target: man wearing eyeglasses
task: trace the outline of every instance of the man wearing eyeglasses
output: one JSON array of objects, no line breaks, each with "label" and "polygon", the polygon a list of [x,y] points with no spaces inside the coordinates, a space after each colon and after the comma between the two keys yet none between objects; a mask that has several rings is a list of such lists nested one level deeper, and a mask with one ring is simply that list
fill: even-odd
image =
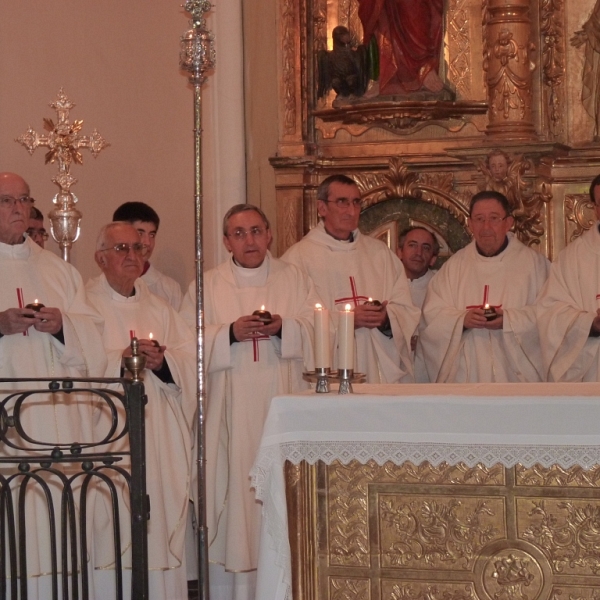
[{"label": "man wearing eyeglasses", "polygon": [[600,382],[600,174],[593,179],[589,188],[589,197],[596,219],[590,228],[561,251],[551,268],[549,277],[538,301],[538,322],[545,368],[548,381],[587,382]]},{"label": "man wearing eyeglasses", "polygon": [[[131,355],[130,341],[133,336],[138,338],[140,351],[146,358],[146,367],[143,374],[145,390],[148,400],[146,408],[146,442],[147,488],[150,499],[149,544],[150,588],[155,599],[187,597],[187,577],[185,565],[184,543],[189,495],[192,439],[191,434],[196,404],[196,360],[193,334],[179,315],[164,299],[152,294],[140,276],[144,265],[145,247],[136,228],[125,222],[113,222],[100,229],[94,259],[102,271],[100,276],[89,281],[86,286],[89,301],[104,318],[102,339],[108,361],[105,377],[118,377],[123,375],[123,358]],[[96,547],[96,586],[101,589],[103,572],[111,580],[115,573],[105,572],[114,562],[110,551],[104,554],[102,548]],[[109,519],[103,524],[97,514],[96,526],[104,533],[112,527]],[[109,423],[98,423],[100,430]],[[123,548],[129,540],[123,540]]]},{"label": "man wearing eyeglasses", "polygon": [[[3,378],[84,377],[98,376],[104,372],[106,361],[97,327],[102,321],[100,315],[86,303],[83,281],[76,269],[52,253],[41,248],[26,235],[33,203],[28,184],[18,174],[3,172],[0,176],[0,371]],[[85,397],[73,394],[67,398],[58,392],[47,396],[38,394],[31,397],[30,406],[20,413],[21,426],[31,438],[48,444],[92,441],[92,407]],[[36,487],[39,493],[26,493],[27,536],[36,535],[27,542],[27,572],[31,579],[30,594],[34,588],[51,596],[51,550],[48,526],[48,509],[40,487]],[[21,385],[2,383],[3,390],[13,387],[47,389],[47,383],[29,382]],[[12,452],[5,443],[1,443],[2,456]],[[53,494],[54,506],[60,506],[60,493]],[[26,306],[33,303],[43,305],[38,312]],[[50,490],[56,490],[57,486],[50,484]],[[8,438],[13,437],[8,428]]]},{"label": "man wearing eyeglasses", "polygon": [[[232,597],[254,597],[255,573],[257,567],[261,509],[250,486],[249,472],[254,462],[271,399],[275,395],[294,392],[309,387],[302,379],[302,370],[313,370],[312,345],[312,324],[315,304],[320,303],[310,279],[296,267],[272,257],[268,249],[272,237],[269,222],[262,210],[249,204],[239,204],[229,210],[223,219],[223,241],[231,257],[204,275],[205,328],[208,403],[206,419],[207,445],[207,515],[210,544],[209,548],[211,597],[225,599],[224,590],[234,588],[238,591]],[[183,301],[182,316],[195,329],[195,287],[192,283]],[[271,314],[254,315],[263,308]]]},{"label": "man wearing eyeglasses", "polygon": [[423,315],[416,355],[422,356],[431,382],[520,382],[544,380],[534,304],[548,274],[549,262],[542,254],[523,245],[510,231],[513,225],[509,202],[503,194],[493,191],[482,191],[472,197],[470,204],[469,227],[475,240],[451,257],[430,281],[423,308]]},{"label": "man wearing eyeglasses", "polygon": [[44,227],[44,218],[42,213],[34,206],[32,206],[30,212],[29,225],[27,231],[29,237],[43,249],[45,246],[45,242],[49,237]]},{"label": "man wearing eyeglasses", "polygon": [[[365,374],[369,383],[394,383],[414,381],[414,375],[410,342],[419,320],[420,312],[413,304],[404,269],[396,254],[382,242],[361,233],[358,226],[362,203],[358,187],[352,179],[344,175],[332,175],[322,182],[317,191],[317,209],[321,222],[283,255],[282,259],[298,266],[314,280],[319,295],[334,318],[348,303],[354,312],[356,349],[354,370]],[[369,299],[380,303],[375,306]]]}]

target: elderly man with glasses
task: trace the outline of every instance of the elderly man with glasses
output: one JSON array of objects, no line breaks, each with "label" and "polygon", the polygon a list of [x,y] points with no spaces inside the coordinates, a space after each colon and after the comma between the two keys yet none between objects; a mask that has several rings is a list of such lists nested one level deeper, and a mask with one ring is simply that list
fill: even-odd
[{"label": "elderly man with glasses", "polygon": [[359,190],[355,182],[345,175],[332,175],[322,182],[317,191],[317,209],[321,222],[283,255],[282,259],[299,267],[312,278],[320,295],[333,316],[349,304],[354,312],[356,348],[354,371],[365,373],[369,383],[394,383],[414,381],[411,346],[411,338],[417,328],[420,312],[413,304],[403,266],[393,251],[382,242],[361,233],[358,226],[362,204]]},{"label": "elderly man with glasses", "polygon": [[[312,326],[315,304],[320,302],[308,277],[297,268],[271,256],[268,249],[272,237],[269,222],[262,210],[249,204],[238,204],[228,211],[223,220],[223,243],[232,255],[228,260],[205,274],[205,336],[208,402],[207,411],[207,516],[210,539],[209,556],[211,564],[210,581],[212,599],[219,600],[230,598],[254,598],[255,572],[257,568],[261,509],[250,486],[249,473],[255,458],[271,399],[275,395],[294,392],[309,386],[302,378],[303,370],[315,368],[312,357]],[[182,314],[190,325],[195,326],[195,290],[192,284],[182,303]]]},{"label": "elderly man with glasses", "polygon": [[[147,488],[150,500],[149,543],[150,588],[155,599],[187,597],[187,577],[185,565],[184,543],[189,494],[189,477],[191,465],[191,435],[196,404],[195,399],[196,364],[193,334],[179,315],[165,299],[151,293],[141,277],[144,264],[145,248],[136,229],[127,222],[113,222],[103,227],[98,236],[95,260],[102,271],[100,276],[88,282],[86,288],[89,301],[104,318],[102,338],[108,361],[106,377],[118,377],[123,375],[123,358],[131,354],[130,339],[135,336],[139,339],[139,348],[147,360],[143,378],[148,401],[146,408],[146,442]],[[114,574],[107,571],[114,563],[114,557],[102,548],[103,535],[96,535],[95,566],[95,584],[97,593],[102,592],[104,576],[110,581]],[[110,512],[96,512],[96,526],[101,533],[111,530]],[[99,427],[108,427],[107,423],[100,423]],[[123,540],[123,547],[127,547],[127,540]],[[106,515],[105,523],[100,515]]]},{"label": "elderly man with glasses", "polygon": [[542,364],[535,312],[535,301],[548,275],[549,261],[541,254],[522,244],[511,231],[514,221],[510,213],[510,204],[503,194],[493,191],[482,191],[473,196],[470,203],[469,226],[474,238],[472,242],[452,256],[430,281],[423,308],[423,317],[416,354],[423,357],[430,382],[521,382],[545,380]]},{"label": "elderly man with glasses", "polygon": [[[41,248],[26,235],[33,203],[28,184],[18,174],[3,172],[0,176],[0,304],[0,373],[4,378],[83,377],[99,376],[104,372],[106,360],[96,325],[102,322],[100,315],[86,303],[83,281],[76,269],[52,253]],[[92,437],[92,408],[85,398],[69,396],[67,402],[61,393],[31,396],[31,406],[20,413],[20,425],[31,438],[48,444],[90,441]],[[25,513],[27,524],[27,567],[29,598],[51,597],[51,550],[48,526],[48,510],[42,493],[26,493]],[[50,483],[55,506],[60,506],[60,496],[55,485]],[[26,388],[47,388],[47,383],[27,382]],[[3,457],[12,451],[4,442],[0,446]],[[9,427],[6,438],[14,438]],[[12,384],[1,384],[5,391]],[[22,480],[12,482],[18,486]],[[33,482],[28,487],[37,487]]]}]

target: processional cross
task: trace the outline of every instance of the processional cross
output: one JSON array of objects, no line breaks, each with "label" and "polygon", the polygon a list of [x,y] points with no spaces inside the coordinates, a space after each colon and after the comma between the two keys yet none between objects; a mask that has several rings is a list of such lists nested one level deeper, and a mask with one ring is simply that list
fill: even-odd
[{"label": "processional cross", "polygon": [[69,261],[70,249],[79,236],[82,213],[74,206],[79,199],[69,190],[78,180],[70,174],[71,163],[83,164],[83,157],[79,149],[89,149],[95,159],[105,147],[111,145],[94,129],[91,136],[80,135],[84,120],[76,120],[71,123],[69,119],[70,110],[76,106],[68,98],[61,87],[55,101],[49,105],[56,110],[58,119],[56,123],[51,119],[43,118],[44,128],[49,134],[38,134],[30,125],[27,131],[15,140],[26,148],[31,156],[38,147],[48,148],[45,158],[45,164],[58,162],[58,174],[51,179],[60,189],[53,199],[55,206],[49,214],[52,236],[60,246],[64,260]]}]

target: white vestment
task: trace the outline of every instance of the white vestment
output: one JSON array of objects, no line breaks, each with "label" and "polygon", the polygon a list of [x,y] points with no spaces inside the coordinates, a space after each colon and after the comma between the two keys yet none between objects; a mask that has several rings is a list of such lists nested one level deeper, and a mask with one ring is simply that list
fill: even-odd
[{"label": "white vestment", "polygon": [[420,312],[413,304],[403,265],[397,257],[383,242],[354,231],[352,242],[338,241],[326,233],[321,222],[301,240],[288,249],[282,259],[299,267],[313,279],[318,293],[336,321],[334,311],[341,311],[347,303],[355,307],[370,299],[388,302],[387,309],[393,336],[389,338],[377,329],[360,328],[355,330],[355,371],[365,373],[369,383],[393,383],[414,381],[410,340],[418,325]]},{"label": "white vestment", "polygon": [[[22,290],[22,304],[32,303],[36,300],[48,307],[58,308],[62,313],[64,344],[49,333],[41,333],[30,327],[26,335],[19,333],[0,337],[0,374],[5,378],[56,377],[98,377],[104,374],[106,359],[98,330],[102,322],[100,315],[86,303],[83,281],[75,268],[27,238],[24,243],[16,245],[0,244],[0,311],[20,307],[17,289]],[[39,441],[64,444],[93,441],[93,404],[89,396],[81,394],[76,397],[49,393],[44,396],[36,395],[31,397],[31,406],[22,411],[20,420],[26,434]],[[51,597],[50,578],[40,575],[51,571],[47,507],[39,487],[30,482],[26,496],[27,542],[27,563],[30,599]],[[0,390],[17,389],[47,388],[47,384],[26,381],[22,384],[0,384]],[[60,499],[59,486],[50,484],[53,495],[55,514],[60,537]],[[67,465],[54,464],[53,467],[68,473],[80,470],[80,464],[76,462],[74,469]],[[25,454],[2,445],[0,452],[4,455]],[[79,483],[74,483],[75,502],[79,501]],[[15,465],[1,468],[2,475],[15,470]],[[17,486],[22,481],[19,477],[12,483]],[[61,567],[59,556],[58,568],[60,573]],[[19,438],[9,435],[15,441]]]},{"label": "white vestment", "polygon": [[590,328],[600,306],[597,296],[600,292],[600,236],[597,222],[593,227],[567,246],[559,255],[556,261],[552,266],[549,277],[538,301],[538,324],[545,371],[549,381],[600,381],[600,337],[590,337]]},{"label": "white vestment", "polygon": [[[506,249],[493,258],[480,255],[474,241],[451,257],[431,280],[423,308],[423,321],[420,330],[417,352],[422,354],[431,382],[522,382],[543,380],[541,356],[535,316],[535,301],[548,273],[550,263],[544,256],[524,245],[509,232],[509,242]],[[489,287],[488,304],[502,307],[503,313],[503,326],[502,330],[474,329],[462,330],[468,307],[482,306],[485,285]]]},{"label": "white vestment", "polygon": [[433,277],[438,271],[429,269],[422,277],[412,280],[408,280],[412,301],[415,306],[421,309],[423,305],[429,283]]},{"label": "white vestment", "polygon": [[182,298],[181,286],[175,280],[159,271],[150,263],[148,270],[143,274],[141,278],[146,284],[152,293],[164,299],[177,311],[180,309]]},{"label": "white vestment", "polygon": [[[254,462],[270,402],[275,395],[289,393],[309,387],[302,379],[302,370],[313,369],[312,337],[314,305],[321,301],[316,296],[312,282],[299,269],[268,255],[258,269],[242,269],[230,259],[205,274],[204,285],[205,323],[205,348],[208,379],[207,384],[208,400],[206,428],[207,474],[207,513],[210,561],[223,565],[229,571],[242,572],[256,569],[261,518],[261,508],[250,486],[249,472]],[[256,341],[230,342],[230,325],[240,317],[250,315],[264,305],[267,311],[282,316],[281,337],[266,337]],[[191,326],[195,325],[194,283],[183,302],[182,315]]]},{"label": "white vestment", "polygon": [[[147,368],[143,373],[145,392],[148,398],[145,412],[147,492],[150,498],[150,518],[148,526],[149,567],[152,599],[159,600],[165,598],[175,600],[187,594],[187,580],[184,562],[184,536],[190,491],[191,455],[193,421],[196,408],[196,359],[193,335],[185,323],[166,301],[151,293],[141,278],[135,282],[135,295],[128,298],[113,291],[103,274],[87,283],[88,300],[105,319],[103,342],[108,358],[107,377],[120,377],[123,350],[130,344],[130,335],[147,340],[151,332],[155,340],[166,347],[165,355],[174,383],[165,383]],[[96,569],[110,569],[114,559],[109,539],[104,545],[100,539],[96,545]],[[96,528],[109,529],[111,521],[110,514],[96,510]],[[116,450],[122,444],[115,444],[111,449]]]}]

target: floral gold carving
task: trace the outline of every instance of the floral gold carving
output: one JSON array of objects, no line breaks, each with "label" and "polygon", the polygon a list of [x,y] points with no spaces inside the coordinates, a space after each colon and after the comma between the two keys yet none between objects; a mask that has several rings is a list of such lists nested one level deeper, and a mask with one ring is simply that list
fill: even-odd
[{"label": "floral gold carving", "polygon": [[577,466],[565,469],[557,465],[547,468],[536,465],[534,467],[528,468],[520,466],[516,466],[516,475],[517,485],[530,486],[559,487],[600,488],[600,466],[587,470]]},{"label": "floral gold carving", "polygon": [[345,578],[330,578],[330,596],[331,600],[370,600],[370,581],[367,579]]},{"label": "floral gold carving", "polygon": [[388,598],[391,600],[476,600],[472,584],[435,583],[437,584],[422,583],[394,584],[390,582],[385,582],[383,586],[383,598]]},{"label": "floral gold carving", "polygon": [[600,503],[594,503],[584,500],[570,500],[566,501],[554,500],[531,500],[532,507],[528,513],[531,523],[523,532],[521,537],[540,548],[550,561],[553,571],[557,573],[579,573],[587,575],[600,575]]},{"label": "floral gold carving", "polygon": [[[413,568],[417,566],[450,569],[470,569],[480,550],[489,542],[501,538],[504,533],[492,525],[494,516],[502,511],[502,502],[497,500],[478,500],[471,498],[430,500],[426,497],[418,497],[407,502],[406,496],[383,494],[379,496],[379,517],[382,552],[382,567],[404,567]],[[494,511],[489,507],[495,505]]]},{"label": "floral gold carving", "polygon": [[449,71],[450,79],[454,84],[458,93],[465,97],[469,97],[471,90],[471,71],[470,58],[471,48],[469,36],[469,19],[468,4],[467,0],[450,0],[448,24],[448,32],[450,51]]},{"label": "floral gold carving", "polygon": [[[579,237],[592,226],[596,219],[593,206],[588,194],[571,194],[565,196],[565,237],[570,242]],[[575,224],[575,227],[569,235],[569,223]]]},{"label": "floral gold carving", "polygon": [[466,221],[468,213],[468,202],[466,198],[461,198],[453,188],[453,173],[424,174],[409,170],[408,166],[403,163],[402,159],[392,158],[389,163],[388,173],[366,174],[356,175],[354,178],[360,188],[365,208],[389,198],[417,198],[446,209],[461,223],[466,225]]},{"label": "floral gold carving", "polygon": [[493,571],[490,578],[486,578],[487,582],[494,581],[496,585],[492,595],[495,600],[527,600],[531,597],[537,597],[541,583],[542,575],[540,570],[532,559],[525,552],[517,551],[506,551],[502,554],[492,557]]},{"label": "floral gold carving", "polygon": [[600,589],[592,587],[582,587],[579,586],[575,587],[554,588],[551,600],[600,600]]},{"label": "floral gold carving", "polygon": [[563,12],[564,4],[563,0],[540,0],[540,26],[542,41],[542,68],[546,116],[547,127],[552,136],[558,138],[563,132],[564,92],[562,88],[565,75],[565,41],[563,21],[564,17]]},{"label": "floral gold carving", "polygon": [[283,0],[282,3],[282,73],[284,114],[283,121],[285,135],[294,135],[296,131],[297,112],[296,95],[296,38],[297,32],[296,3],[292,0]]}]

